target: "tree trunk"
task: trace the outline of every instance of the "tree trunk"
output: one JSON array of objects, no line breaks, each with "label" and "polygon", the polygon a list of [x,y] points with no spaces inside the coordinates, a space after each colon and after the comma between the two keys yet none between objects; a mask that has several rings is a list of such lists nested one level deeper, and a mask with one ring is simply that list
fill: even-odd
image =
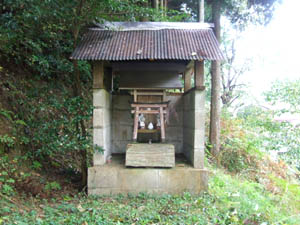
[{"label": "tree trunk", "polygon": [[198,0],[198,22],[202,22],[203,24],[204,20],[204,0]]},{"label": "tree trunk", "polygon": [[[85,0],[81,0],[78,5],[77,9],[76,10],[76,18],[74,20],[73,28],[74,26],[73,35],[73,42],[74,40],[73,46],[74,50],[77,46],[78,38],[80,27],[80,22],[78,18],[79,17],[80,17],[82,13],[82,9],[84,5]],[[75,60],[73,60],[74,74],[75,85],[73,85],[73,91],[74,97],[78,96],[82,97],[82,88],[80,78],[80,72],[78,66],[78,62]],[[87,153],[86,149],[82,149],[80,150],[81,160],[82,184],[82,188],[86,187],[87,183],[87,172],[88,168],[87,163]],[[76,123],[76,130],[77,134],[82,136],[85,137],[87,136],[86,132],[86,128],[83,120],[82,120]]]},{"label": "tree trunk", "polygon": [[[221,111],[220,102],[221,80],[220,71],[220,61],[212,61],[211,72],[211,99],[210,122],[210,128],[209,139],[212,146],[211,151],[214,156],[217,157],[219,153],[220,149],[220,115]],[[214,0],[212,4],[212,8],[213,22],[215,26],[214,32],[219,43],[221,38],[220,35],[220,31],[221,29],[220,24],[221,10],[221,6],[220,1]]]},{"label": "tree trunk", "polygon": [[[86,187],[87,183],[87,173],[88,169],[87,162],[87,153],[86,149],[82,149],[80,150],[81,160],[81,167],[82,179],[81,184],[82,188]],[[73,63],[75,78],[75,85],[73,85],[73,91],[74,97],[80,96],[81,98],[82,96],[82,90],[80,78],[80,72],[78,68],[78,64],[76,60],[74,60]],[[76,123],[76,133],[84,137],[87,137],[86,130],[86,128],[83,120],[80,121]],[[77,41],[78,40],[75,40],[75,44]]]},{"label": "tree trunk", "polygon": [[159,6],[159,1],[157,0],[152,0],[152,8],[154,8],[158,10]]}]

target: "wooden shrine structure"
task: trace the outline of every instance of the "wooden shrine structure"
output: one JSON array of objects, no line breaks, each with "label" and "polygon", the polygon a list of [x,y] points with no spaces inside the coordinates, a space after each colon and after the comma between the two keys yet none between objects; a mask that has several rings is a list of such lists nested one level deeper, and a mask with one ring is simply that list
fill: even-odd
[{"label": "wooden shrine structure", "polygon": [[94,152],[93,165],[88,172],[88,194],[106,194],[147,192],[154,193],[179,193],[186,191],[197,193],[207,188],[207,180],[208,172],[204,167],[205,138],[205,111],[204,60],[223,60],[224,58],[213,32],[211,24],[200,23],[142,22],[106,22],[89,29],[71,56],[72,60],[86,60],[91,62],[93,70],[93,146],[100,146],[104,152]]}]

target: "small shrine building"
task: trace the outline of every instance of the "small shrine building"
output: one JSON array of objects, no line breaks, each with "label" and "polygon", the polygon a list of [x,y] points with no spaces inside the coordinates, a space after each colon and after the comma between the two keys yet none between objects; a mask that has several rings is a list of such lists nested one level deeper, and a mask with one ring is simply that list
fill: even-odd
[{"label": "small shrine building", "polygon": [[204,74],[204,60],[225,60],[212,29],[212,25],[204,23],[147,22],[107,22],[96,27],[89,29],[71,56],[72,60],[89,60],[93,66],[93,144],[102,148],[103,152],[94,152],[93,165],[88,171],[88,194],[99,194],[136,193],[142,192],[157,193],[179,193],[186,191],[197,193],[207,189],[208,177],[208,171],[204,168],[205,136],[205,97]]}]

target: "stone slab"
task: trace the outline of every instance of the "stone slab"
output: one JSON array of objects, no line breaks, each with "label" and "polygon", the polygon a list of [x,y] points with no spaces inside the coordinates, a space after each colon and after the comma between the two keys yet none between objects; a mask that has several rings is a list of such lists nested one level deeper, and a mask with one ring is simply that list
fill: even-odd
[{"label": "stone slab", "polygon": [[138,143],[136,144],[129,144],[127,145],[126,156],[126,166],[137,167],[165,167],[170,168],[175,166],[175,149],[174,145],[170,144],[148,144]]}]

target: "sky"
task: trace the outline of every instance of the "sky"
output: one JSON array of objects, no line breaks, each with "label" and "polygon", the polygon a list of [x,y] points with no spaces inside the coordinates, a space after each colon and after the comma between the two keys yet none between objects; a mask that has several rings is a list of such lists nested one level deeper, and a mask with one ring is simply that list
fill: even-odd
[{"label": "sky", "polygon": [[248,73],[243,76],[243,82],[248,83],[250,94],[260,99],[262,92],[270,89],[271,83],[277,79],[281,80],[286,79],[293,79],[300,78],[300,31],[299,29],[300,15],[299,11],[300,7],[300,0],[283,0],[283,3],[279,5],[274,14],[272,21],[265,27],[251,27],[243,34],[237,45],[239,60],[243,60],[248,57],[253,57],[254,61],[253,67]]}]

